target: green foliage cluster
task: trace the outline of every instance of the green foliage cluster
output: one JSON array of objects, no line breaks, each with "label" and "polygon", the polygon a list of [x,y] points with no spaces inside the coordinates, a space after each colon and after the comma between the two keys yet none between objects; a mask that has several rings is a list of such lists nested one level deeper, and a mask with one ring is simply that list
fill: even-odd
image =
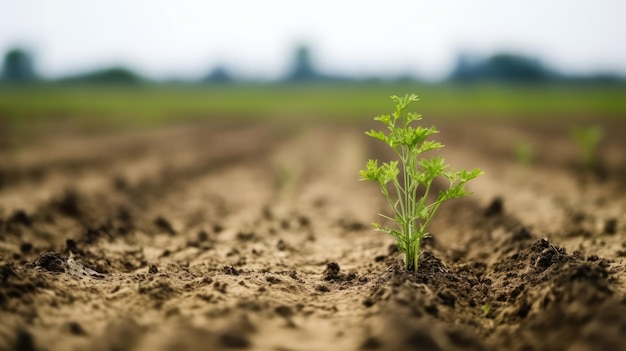
[{"label": "green foliage cluster", "polygon": [[[407,111],[409,104],[419,98],[413,94],[402,97],[392,96],[397,108],[391,115],[382,115],[374,118],[387,126],[388,132],[371,130],[365,134],[384,142],[392,148],[400,160],[385,162],[379,165],[378,160],[369,159],[365,169],[360,171],[360,179],[377,182],[385,198],[394,211],[394,217],[382,216],[397,223],[397,228],[389,228],[373,222],[374,228],[397,238],[397,246],[404,254],[406,269],[417,270],[421,241],[429,235],[427,229],[439,207],[444,201],[465,196],[470,194],[465,188],[465,184],[483,173],[480,169],[454,171],[450,170],[443,157],[420,158],[427,151],[441,149],[444,145],[435,141],[425,140],[430,136],[439,132],[434,126],[426,128],[421,126],[413,127],[411,123],[422,119],[420,114]],[[428,199],[434,179],[444,176],[449,182],[449,188],[438,192],[437,199],[429,203]],[[417,191],[423,189],[422,193]]]}]

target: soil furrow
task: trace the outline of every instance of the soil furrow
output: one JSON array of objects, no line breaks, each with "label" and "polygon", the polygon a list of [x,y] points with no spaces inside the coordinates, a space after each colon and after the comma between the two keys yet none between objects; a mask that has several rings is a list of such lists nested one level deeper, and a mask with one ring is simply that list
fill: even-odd
[{"label": "soil furrow", "polygon": [[[303,126],[288,133],[279,127],[250,124],[234,128],[226,126],[198,127],[159,132],[107,150],[104,142],[95,141],[97,156],[87,149],[58,158],[48,166],[60,168],[37,183],[29,178],[7,184],[0,194],[3,211],[0,222],[0,312],[0,349],[77,349],[169,350],[173,349],[346,350],[488,350],[623,349],[626,269],[622,258],[626,204],[621,179],[610,172],[606,179],[574,172],[565,156],[547,155],[525,169],[507,157],[509,141],[525,136],[564,149],[569,141],[552,127],[442,125],[443,156],[457,168],[480,166],[487,173],[468,186],[475,195],[443,205],[424,244],[418,272],[407,272],[391,237],[373,231],[368,224],[389,210],[374,184],[358,182],[358,171],[369,157],[388,158],[388,151],[362,134],[363,126]],[[620,157],[607,157],[609,169],[619,169]],[[604,147],[613,156],[621,144],[612,142]],[[123,155],[127,149],[140,151]]]}]

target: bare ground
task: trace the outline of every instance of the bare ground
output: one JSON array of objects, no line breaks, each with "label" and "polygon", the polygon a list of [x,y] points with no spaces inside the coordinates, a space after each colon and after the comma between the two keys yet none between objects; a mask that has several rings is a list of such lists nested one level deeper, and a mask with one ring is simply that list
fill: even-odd
[{"label": "bare ground", "polygon": [[[487,173],[469,185],[475,195],[443,205],[425,244],[418,273],[405,272],[392,238],[371,230],[369,223],[388,211],[374,184],[359,183],[357,173],[368,157],[388,158],[385,146],[362,135],[367,125],[310,125],[294,128],[247,123],[215,123],[111,134],[89,135],[64,130],[25,138],[0,153],[0,350],[199,350],[216,349],[295,350],[626,350],[626,141],[622,138],[626,123],[614,120],[604,123],[608,134],[602,148],[602,163],[595,171],[582,168],[566,128],[558,123],[451,123],[440,125],[444,156],[454,167],[480,167]],[[514,143],[524,138],[535,146],[535,159],[530,167],[519,166],[513,155]]]}]

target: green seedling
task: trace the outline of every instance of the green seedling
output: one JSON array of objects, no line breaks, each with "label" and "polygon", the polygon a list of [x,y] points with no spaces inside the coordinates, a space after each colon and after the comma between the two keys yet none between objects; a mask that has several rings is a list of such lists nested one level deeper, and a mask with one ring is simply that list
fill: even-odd
[{"label": "green seedling", "polygon": [[571,133],[572,137],[576,142],[578,144],[581,151],[581,156],[584,163],[587,167],[592,168],[596,165],[596,160],[597,148],[603,137],[603,129],[599,126],[596,125],[588,127],[576,127],[572,128]]},{"label": "green seedling", "polygon": [[524,141],[521,141],[516,144],[515,149],[515,153],[516,159],[519,165],[527,167],[532,163],[533,155],[533,149],[532,144]]},{"label": "green seedling", "polygon": [[[420,114],[406,111],[410,103],[418,100],[417,95],[406,95],[402,98],[397,96],[390,97],[396,104],[396,111],[390,115],[382,115],[374,118],[387,126],[388,133],[372,130],[365,133],[369,136],[381,140],[392,148],[400,160],[385,162],[380,167],[377,160],[369,159],[365,169],[360,171],[360,179],[377,182],[385,198],[393,210],[393,217],[380,214],[385,218],[395,222],[395,229],[373,223],[375,229],[396,237],[398,249],[404,254],[404,263],[408,270],[417,270],[421,241],[429,235],[427,229],[439,207],[444,201],[454,198],[459,198],[470,194],[465,188],[466,182],[484,173],[479,169],[455,171],[449,170],[442,156],[429,159],[421,158],[422,154],[428,151],[440,149],[445,146],[438,142],[426,140],[429,136],[439,132],[434,126],[427,128],[421,126],[411,127],[411,123],[422,119]],[[438,192],[436,199],[430,202],[428,200],[433,181],[440,177],[445,177],[449,182],[449,187]]]},{"label": "green seedling", "polygon": [[487,316],[491,310],[491,305],[489,303],[485,303],[485,304],[481,306],[481,309],[483,313],[483,316]]},{"label": "green seedling", "polygon": [[277,176],[279,192],[282,194],[292,194],[294,190],[297,177],[297,170],[294,164],[282,164],[277,167]]}]

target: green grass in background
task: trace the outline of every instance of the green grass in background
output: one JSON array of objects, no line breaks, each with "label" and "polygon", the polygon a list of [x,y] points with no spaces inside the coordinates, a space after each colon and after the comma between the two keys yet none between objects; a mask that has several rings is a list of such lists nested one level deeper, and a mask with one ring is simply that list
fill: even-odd
[{"label": "green grass in background", "polygon": [[416,106],[417,111],[431,118],[607,118],[626,116],[626,86],[590,86],[556,85],[552,86],[466,85],[366,84],[319,84],[313,85],[151,86],[120,87],[110,86],[70,86],[46,85],[31,87],[0,87],[0,118],[8,119],[14,126],[61,119],[72,121],[149,125],[185,119],[243,117],[276,120],[308,119],[319,120],[371,119],[374,115],[384,113],[390,95],[414,92],[422,99]]}]

